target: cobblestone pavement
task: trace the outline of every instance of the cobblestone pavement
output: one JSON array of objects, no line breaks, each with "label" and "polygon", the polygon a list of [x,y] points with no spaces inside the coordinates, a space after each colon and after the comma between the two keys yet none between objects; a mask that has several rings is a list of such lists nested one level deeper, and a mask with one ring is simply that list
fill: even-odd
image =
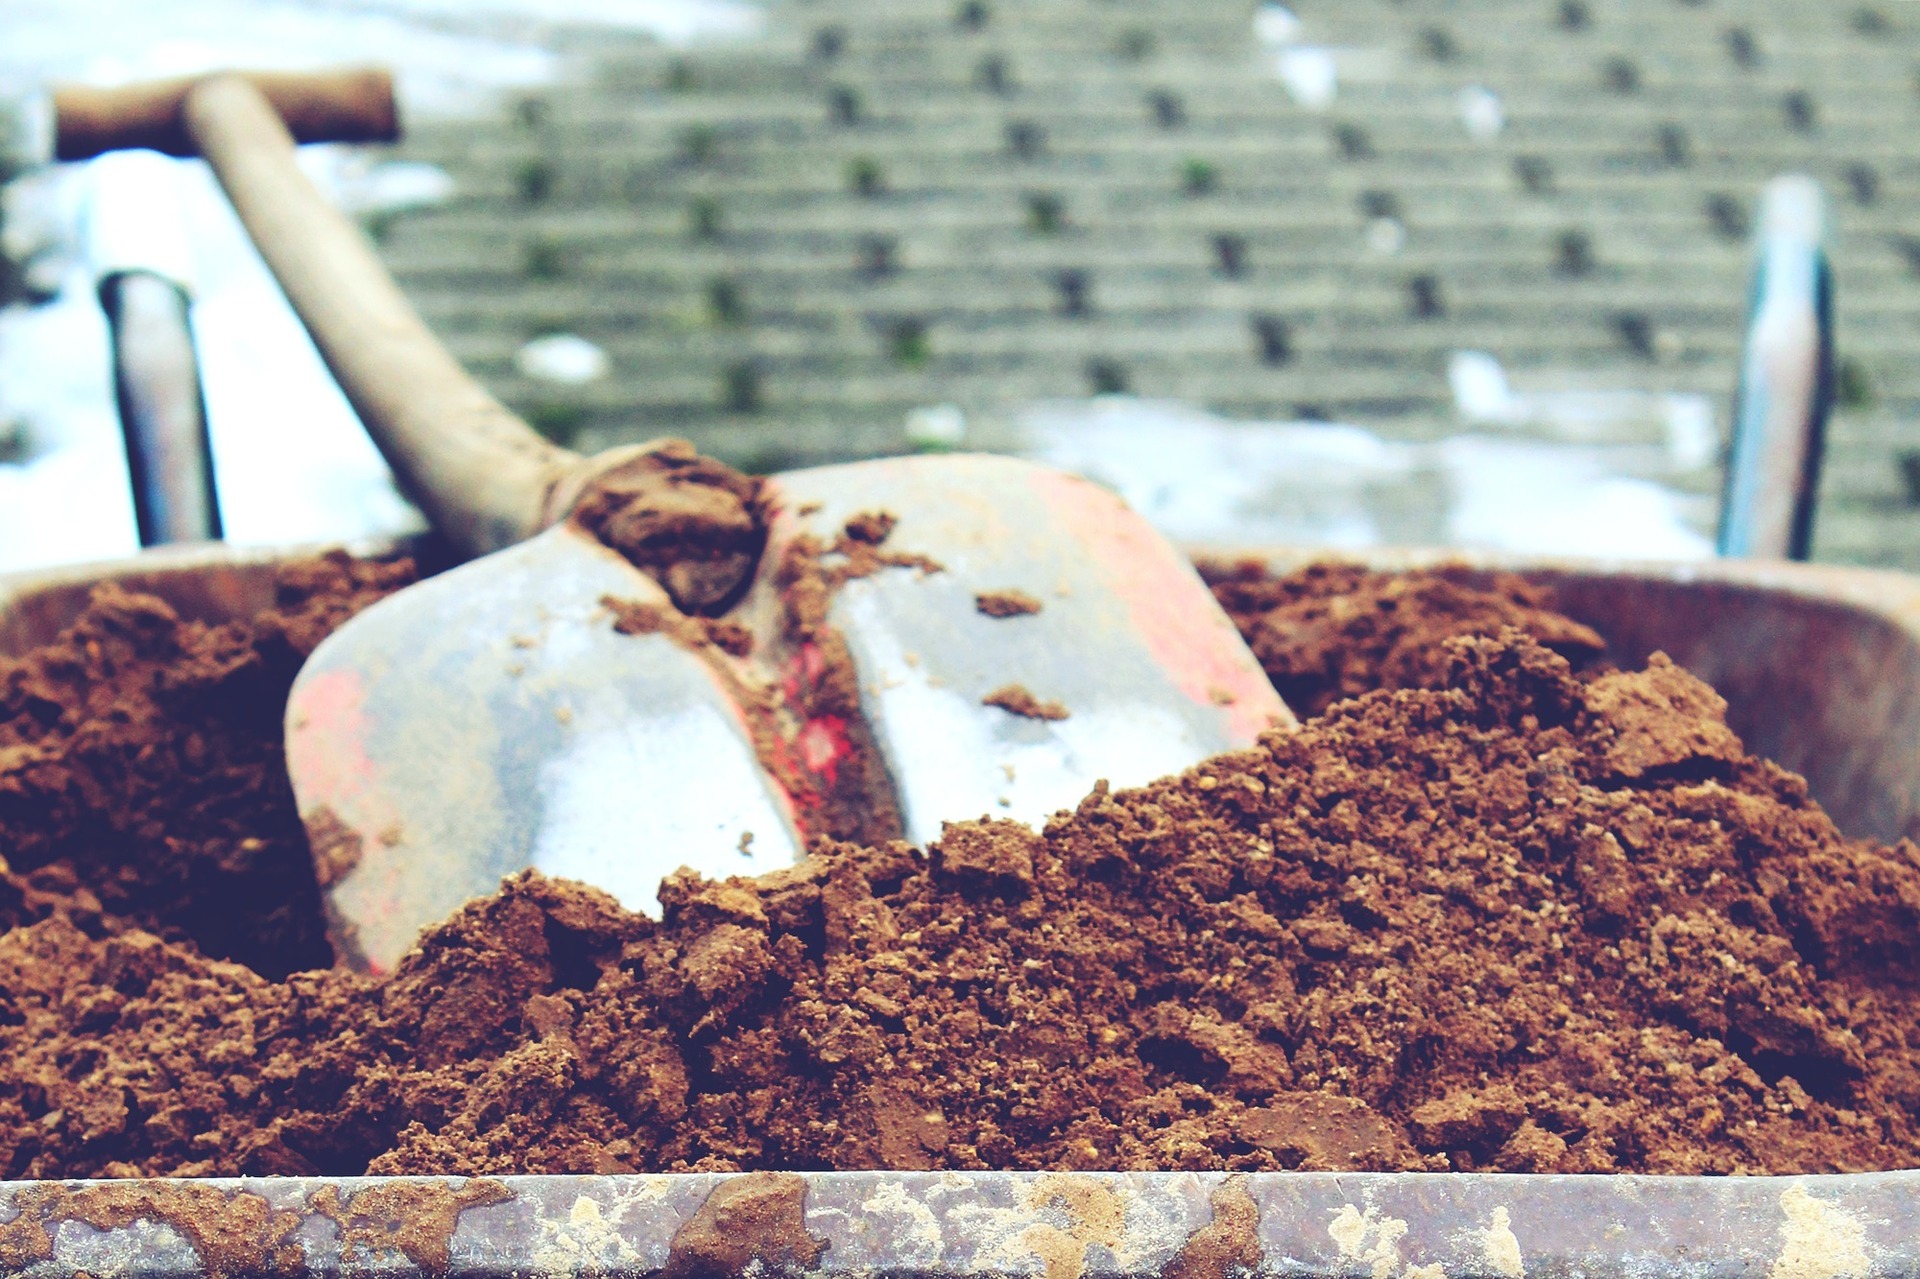
[{"label": "cobblestone pavement", "polygon": [[[1455,351],[1492,354],[1520,389],[1703,393],[1724,432],[1747,282],[1750,209],[1766,178],[1796,168],[1823,180],[1834,212],[1844,403],[1834,424],[1817,545],[1823,559],[1920,566],[1912,434],[1920,401],[1920,80],[1920,17],[1907,6],[1490,0],[1472,5],[1354,0],[1251,15],[1245,1],[790,0],[773,5],[763,40],[682,50],[581,31],[559,39],[583,71],[567,86],[511,99],[492,122],[421,126],[406,151],[451,170],[465,195],[450,205],[378,226],[387,260],[459,356],[548,431],[588,446],[669,430],[756,467],[900,450],[906,415],[928,403],[958,406],[976,442],[1005,445],[1022,403],[1115,390],[1188,401],[1235,419],[1338,419],[1395,441],[1432,441],[1464,428],[1446,377]],[[1717,451],[1677,446],[1657,412],[1490,428],[1492,434],[1604,447],[1610,468],[1679,491],[1688,524],[1710,530],[1717,498]],[[611,376],[575,390],[525,377],[513,357],[530,338],[565,329],[608,351]]]}]

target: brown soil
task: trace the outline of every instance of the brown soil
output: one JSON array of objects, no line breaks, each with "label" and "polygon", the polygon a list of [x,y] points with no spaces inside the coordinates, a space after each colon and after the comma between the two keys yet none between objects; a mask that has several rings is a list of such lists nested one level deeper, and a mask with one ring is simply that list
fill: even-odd
[{"label": "brown soil", "polygon": [[57,642],[0,667],[0,856],[11,870],[0,887],[0,923],[10,926],[59,909],[91,931],[134,925],[272,977],[331,962],[306,838],[293,807],[282,751],[282,713],[293,676],[318,642],[363,606],[414,580],[412,564],[352,560],[342,555],[297,564],[281,573],[275,606],[251,620],[213,627],[183,621],[159,600],[103,587],[86,616]]},{"label": "brown soil", "polygon": [[1513,574],[1479,575],[1455,565],[1406,574],[1376,573],[1352,564],[1322,563],[1283,577],[1271,577],[1257,562],[1201,565],[1219,601],[1236,622],[1284,700],[1301,716],[1318,715],[1335,701],[1380,688],[1438,687],[1450,668],[1444,641],[1462,635],[1497,635],[1504,626],[1516,626],[1580,667],[1605,649],[1601,635],[1553,610],[1546,592]]},{"label": "brown soil", "polygon": [[[1094,794],[1039,835],[1009,823],[960,823],[930,849],[825,843],[804,865],[749,881],[669,880],[656,924],[587,889],[523,874],[434,931],[390,979],[284,969],[313,961],[321,930],[279,761],[279,701],[300,654],[358,603],[404,580],[404,568],[332,561],[293,573],[281,607],[246,625],[198,628],[142,597],[109,592],[62,641],[0,671],[0,846],[9,861],[0,912],[0,1175],[589,1171],[740,1167],[1367,1168],[1805,1172],[1915,1166],[1920,1141],[1920,850],[1844,840],[1790,774],[1743,754],[1711,690],[1671,664],[1580,675],[1555,647],[1593,656],[1595,638],[1508,582],[1477,591],[1465,576],[1322,570],[1267,585],[1236,574],[1219,586],[1259,645],[1289,614],[1327,618],[1319,646],[1262,646],[1279,679],[1318,679],[1327,697],[1379,684],[1285,734],[1139,791]],[[1467,631],[1423,657],[1405,637]]]}]

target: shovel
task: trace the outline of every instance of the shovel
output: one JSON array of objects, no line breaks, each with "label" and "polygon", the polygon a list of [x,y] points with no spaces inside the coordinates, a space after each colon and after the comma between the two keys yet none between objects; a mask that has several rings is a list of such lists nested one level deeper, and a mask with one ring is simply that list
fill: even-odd
[{"label": "shovel", "polygon": [[426,928],[525,866],[597,884],[631,908],[656,910],[659,881],[684,865],[710,877],[766,871],[797,860],[810,840],[833,831],[935,840],[943,822],[996,815],[1037,823],[1101,782],[1139,784],[1238,746],[1293,719],[1190,564],[1117,499],[1083,480],[1007,457],[888,458],[745,481],[675,441],[583,457],[547,443],[476,384],[427,331],[354,228],[312,188],[293,162],[293,139],[254,86],[229,76],[199,83],[187,96],[184,122],[372,437],[438,531],[470,561],[371,606],[330,637],[299,672],[287,709],[287,762],[343,959],[387,971]]}]

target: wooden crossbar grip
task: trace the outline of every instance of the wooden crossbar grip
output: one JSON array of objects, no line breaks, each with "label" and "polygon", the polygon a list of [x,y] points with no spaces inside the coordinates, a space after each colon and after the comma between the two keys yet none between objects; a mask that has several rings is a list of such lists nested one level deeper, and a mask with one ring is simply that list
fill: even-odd
[{"label": "wooden crossbar grip", "polygon": [[[53,89],[56,158],[63,161],[86,159],[113,150],[145,148],[182,158],[199,154],[182,112],[189,89],[207,77],[196,76],[111,88],[68,85]],[[255,86],[271,104],[297,142],[390,142],[399,138],[400,128],[392,78],[384,68],[360,68],[321,72],[234,72]]]}]

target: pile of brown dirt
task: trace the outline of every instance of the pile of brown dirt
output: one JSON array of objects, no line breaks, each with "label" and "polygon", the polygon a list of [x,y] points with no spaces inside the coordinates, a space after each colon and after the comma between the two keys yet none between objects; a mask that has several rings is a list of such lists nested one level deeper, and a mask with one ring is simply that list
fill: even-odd
[{"label": "pile of brown dirt", "polygon": [[[1844,840],[1792,776],[1744,754],[1711,690],[1671,664],[1587,676],[1519,628],[1446,641],[1437,660],[1413,661],[1369,623],[1349,661],[1332,626],[1320,669],[1418,685],[1368,692],[1260,745],[1135,792],[1096,793],[1038,835],[1010,823],[958,823],[932,848],[827,844],[801,866],[747,881],[670,880],[661,923],[624,913],[599,892],[523,874],[433,932],[388,980],[306,971],[280,981],[218,958],[220,930],[177,898],[157,912],[133,888],[177,823],[235,804],[236,781],[189,758],[262,760],[278,750],[278,704],[250,708],[244,727],[157,728],[147,782],[171,766],[173,797],[130,842],[86,840],[126,804],[119,784],[79,785],[41,834],[21,822],[19,764],[2,763],[10,928],[0,942],[0,1176],[25,1177],[153,1174],[574,1171],[753,1167],[1326,1168],[1812,1172],[1916,1165],[1920,1146],[1920,850]],[[131,683],[164,709],[171,667],[224,632],[242,670],[254,664],[272,626],[194,629],[135,597],[109,596],[60,644],[1,672],[9,735],[58,762],[107,730]],[[1343,596],[1396,600],[1394,628],[1434,635],[1462,615],[1447,575],[1340,575],[1278,585],[1271,608],[1306,607],[1317,580]],[[279,782],[247,800],[286,856],[291,807]],[[1547,641],[1564,645],[1573,625],[1500,587],[1471,607],[1532,609]],[[380,590],[393,572],[334,563],[347,596]],[[22,876],[15,847],[38,837],[40,871]],[[188,866],[218,839],[175,838]],[[311,878],[276,906],[310,910]],[[112,907],[87,895],[94,880],[119,887]]]},{"label": "pile of brown dirt", "polygon": [[1590,628],[1553,610],[1548,593],[1511,573],[1485,574],[1454,565],[1406,573],[1378,572],[1347,563],[1319,563],[1284,576],[1272,576],[1256,561],[1202,564],[1201,571],[1288,705],[1302,716],[1318,715],[1334,702],[1373,690],[1438,686],[1449,668],[1445,640],[1465,635],[1495,635],[1508,626],[1516,627],[1581,667],[1603,651],[1604,639]]},{"label": "pile of brown dirt", "polygon": [[291,681],[312,649],[356,611],[416,579],[412,563],[357,560],[339,553],[290,565],[279,574],[274,605],[252,619],[214,626],[182,621],[163,601],[102,587],[86,615],[55,642],[0,666],[0,855],[9,871],[0,885],[0,925],[11,926],[46,914],[56,904],[90,925],[101,912],[273,977],[331,962],[305,834],[294,809],[282,751],[282,717]]}]

